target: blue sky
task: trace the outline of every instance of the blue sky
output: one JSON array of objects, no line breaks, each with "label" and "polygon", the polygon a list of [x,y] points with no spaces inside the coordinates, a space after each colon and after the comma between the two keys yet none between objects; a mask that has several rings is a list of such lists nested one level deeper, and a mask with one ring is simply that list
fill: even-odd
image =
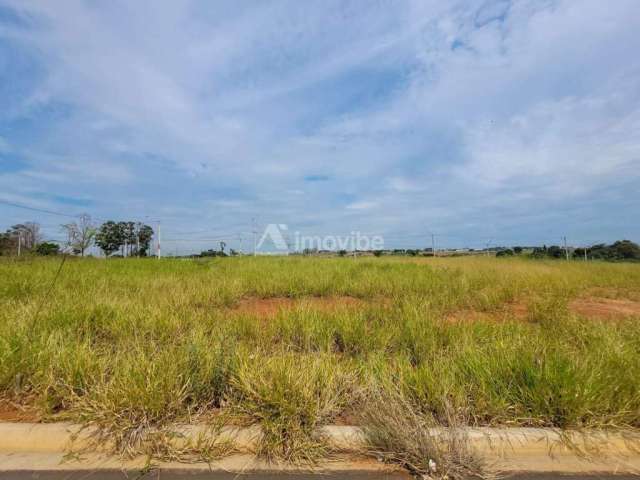
[{"label": "blue sky", "polygon": [[[230,246],[249,239],[253,217],[259,228],[274,222],[309,235],[344,235],[354,231],[384,236],[388,247],[429,247],[431,233],[438,234],[440,244],[452,247],[519,244],[558,243],[564,234],[576,246],[625,238],[640,241],[640,8],[636,0],[527,1],[505,0],[449,2],[424,0],[223,2],[178,0],[169,2],[0,0],[0,201],[71,214],[86,212],[98,219],[161,219],[167,250],[181,253],[215,245],[214,239],[225,238]],[[59,238],[63,218],[0,204],[0,230],[20,221],[39,220],[49,238]]]}]

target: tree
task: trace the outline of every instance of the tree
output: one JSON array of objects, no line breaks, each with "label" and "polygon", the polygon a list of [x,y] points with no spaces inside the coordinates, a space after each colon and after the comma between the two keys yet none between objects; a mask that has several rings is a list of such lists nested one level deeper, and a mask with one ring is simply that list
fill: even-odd
[{"label": "tree", "polygon": [[112,221],[107,221],[101,225],[96,235],[96,244],[103,252],[107,257],[119,250],[124,243],[124,239],[122,230],[119,224]]},{"label": "tree", "polygon": [[21,244],[21,248],[28,250],[33,250],[42,239],[42,237],[39,224],[34,222],[26,222],[22,224],[13,225],[7,233],[11,236],[18,238]]},{"label": "tree", "polygon": [[627,240],[615,241],[610,247],[611,252],[613,258],[618,259],[624,259],[628,260],[633,259],[640,259],[640,247],[632,241]]},{"label": "tree", "polygon": [[522,253],[523,252],[523,248],[520,246],[517,246],[513,247],[513,252],[518,255]]},{"label": "tree", "polygon": [[[587,257],[590,259],[612,261],[640,261],[640,246],[633,242],[628,240],[619,240],[610,245],[602,244],[597,244],[587,248],[577,248],[573,250],[572,257],[578,259],[583,259]],[[543,248],[534,248],[532,255],[533,258],[565,258],[564,250],[560,247],[556,246],[552,246],[548,247],[544,246]]]},{"label": "tree", "polygon": [[103,252],[106,256],[110,256],[121,249],[121,256],[147,256],[150,248],[150,244],[154,234],[153,229],[149,226],[140,222],[123,221],[121,222],[107,221],[101,225],[96,234],[96,244]]},{"label": "tree", "polygon": [[154,233],[153,229],[148,225],[137,222],[135,227],[136,243],[136,254],[139,256],[147,256],[150,248],[150,243],[153,237]]},{"label": "tree", "polygon": [[0,255],[10,255],[14,254],[17,250],[17,237],[13,236],[8,232],[4,233],[0,233]]},{"label": "tree", "polygon": [[51,255],[58,255],[60,252],[60,248],[58,244],[51,242],[43,242],[38,244],[35,250],[38,255],[48,256]]},{"label": "tree", "polygon": [[548,247],[546,251],[548,256],[555,258],[564,258],[565,254],[564,250],[561,247],[554,245]]},{"label": "tree", "polygon": [[120,230],[123,243],[121,244],[122,252],[122,257],[130,256],[137,241],[135,226],[134,222],[126,221],[117,223]]},{"label": "tree", "polygon": [[91,245],[96,235],[96,229],[92,222],[91,217],[87,214],[82,214],[77,222],[73,222],[68,224],[62,225],[63,230],[66,232],[68,240],[67,243],[74,253],[83,256],[85,252]]}]

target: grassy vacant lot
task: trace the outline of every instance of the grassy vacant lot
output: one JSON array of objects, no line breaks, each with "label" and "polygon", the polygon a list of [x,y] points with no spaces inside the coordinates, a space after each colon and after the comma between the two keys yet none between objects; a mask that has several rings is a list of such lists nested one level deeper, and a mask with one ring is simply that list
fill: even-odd
[{"label": "grassy vacant lot", "polygon": [[4,419],[27,412],[44,420],[71,419],[99,426],[126,447],[141,440],[143,432],[197,419],[260,425],[264,432],[263,453],[289,458],[305,457],[323,447],[311,432],[321,424],[375,422],[365,404],[372,387],[378,399],[387,391],[436,423],[451,424],[452,418],[473,425],[500,425],[572,427],[640,427],[640,265],[484,258],[334,258],[246,258],[200,260],[68,259],[49,294],[60,259],[4,260],[0,264],[0,397]]}]

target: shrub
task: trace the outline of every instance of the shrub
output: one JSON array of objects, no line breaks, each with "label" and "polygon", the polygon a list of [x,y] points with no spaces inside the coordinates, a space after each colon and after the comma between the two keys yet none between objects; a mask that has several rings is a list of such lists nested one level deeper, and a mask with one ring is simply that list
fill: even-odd
[{"label": "shrub", "polygon": [[60,253],[60,249],[59,245],[51,242],[44,242],[39,244],[38,244],[35,250],[38,255],[48,256],[49,255],[56,255]]}]

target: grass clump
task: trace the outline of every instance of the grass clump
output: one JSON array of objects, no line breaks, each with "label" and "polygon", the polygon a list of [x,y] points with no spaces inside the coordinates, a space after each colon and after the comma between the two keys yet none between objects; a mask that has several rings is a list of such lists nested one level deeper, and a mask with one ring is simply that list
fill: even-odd
[{"label": "grass clump", "polygon": [[367,442],[366,453],[389,463],[398,464],[420,478],[462,479],[473,478],[485,479],[494,477],[490,467],[477,452],[473,450],[469,443],[466,431],[466,423],[451,407],[447,407],[447,421],[443,422],[410,401],[397,386],[384,386],[376,385],[368,389],[362,400],[359,416]]},{"label": "grass clump", "polygon": [[352,384],[352,376],[339,366],[333,358],[325,356],[299,356],[286,353],[266,359],[248,359],[241,362],[236,375],[231,382],[230,404],[233,411],[247,422],[260,426],[262,436],[259,440],[256,453],[270,460],[279,460],[301,464],[312,464],[329,453],[326,442],[317,434],[317,427],[334,419],[344,407]]}]

